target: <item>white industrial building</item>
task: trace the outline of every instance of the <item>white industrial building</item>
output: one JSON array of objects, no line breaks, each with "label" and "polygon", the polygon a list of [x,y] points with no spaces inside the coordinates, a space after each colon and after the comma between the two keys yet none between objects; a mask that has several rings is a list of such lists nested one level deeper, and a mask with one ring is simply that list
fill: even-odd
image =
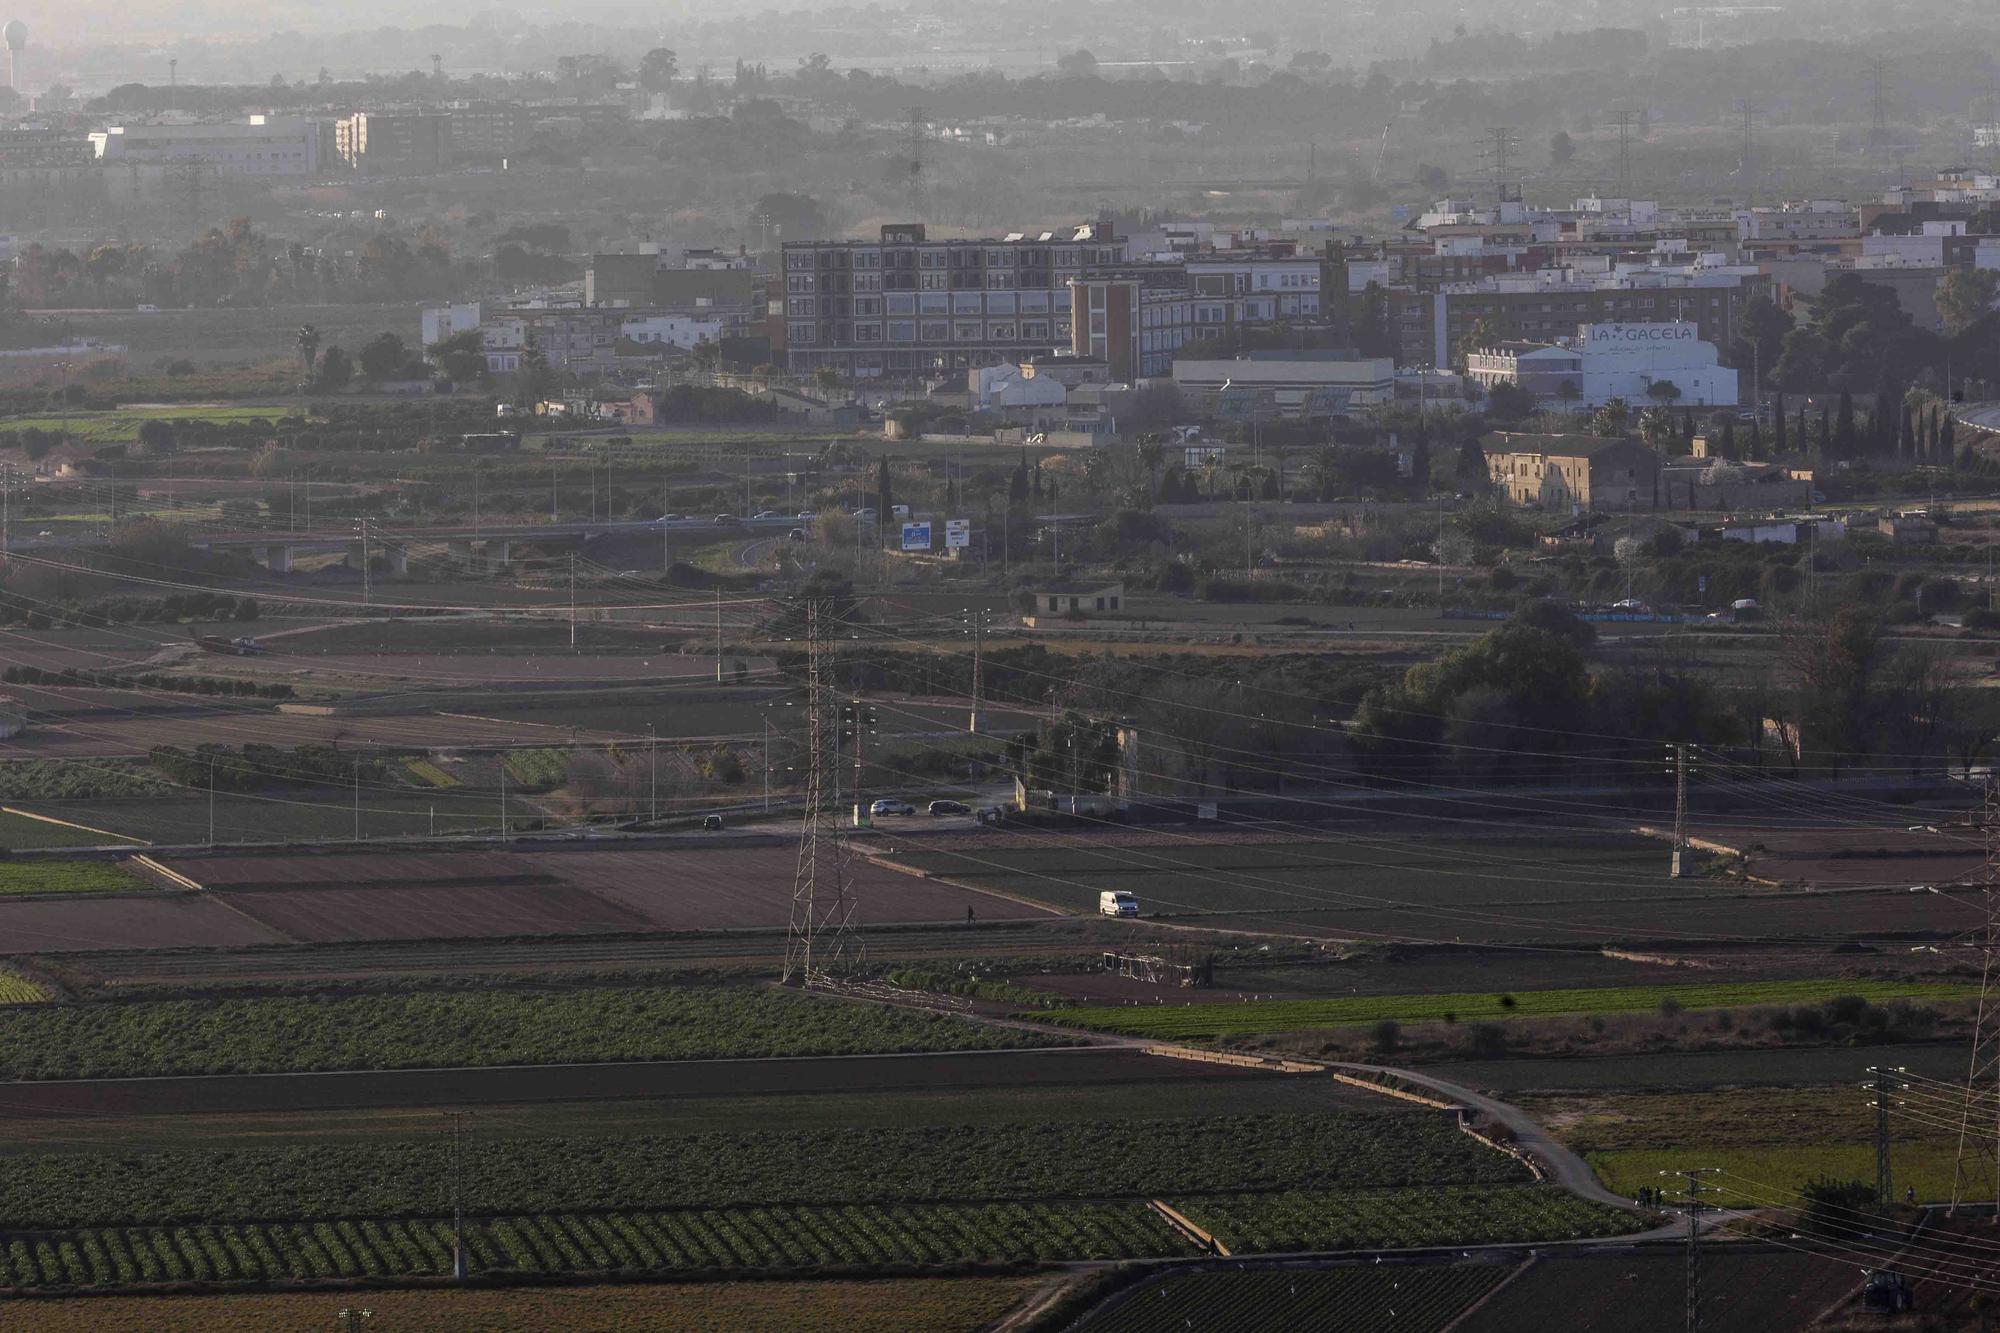
[{"label": "white industrial building", "polygon": [[677,314],[649,313],[628,316],[621,323],[620,336],[629,341],[648,346],[670,346],[690,350],[702,341],[720,342],[728,330],[728,322],[721,318],[698,318]]},{"label": "white industrial building", "polygon": [[198,161],[224,176],[316,176],[320,169],[321,125],[305,117],[281,117],[256,114],[241,122],[114,126],[88,135],[97,158],[105,162],[161,165],[183,161]]},{"label": "white industrial building", "polygon": [[[1500,383],[1515,384],[1549,407],[1590,410],[1618,397],[1638,408],[1661,402],[1674,406],[1735,406],[1739,400],[1737,371],[1719,366],[1717,347],[1701,339],[1694,323],[1602,323],[1581,325],[1577,337],[1551,344],[1510,343],[1469,353],[1466,375],[1487,390]],[[1672,384],[1672,394],[1655,386]]]}]

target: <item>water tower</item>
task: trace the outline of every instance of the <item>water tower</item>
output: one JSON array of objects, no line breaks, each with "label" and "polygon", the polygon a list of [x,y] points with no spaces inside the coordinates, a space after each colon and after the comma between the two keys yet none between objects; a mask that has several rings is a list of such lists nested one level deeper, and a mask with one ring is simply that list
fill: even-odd
[{"label": "water tower", "polygon": [[7,61],[7,87],[17,91],[21,90],[21,77],[20,54],[27,42],[27,27],[20,19],[9,20],[0,31],[0,41],[4,41]]}]

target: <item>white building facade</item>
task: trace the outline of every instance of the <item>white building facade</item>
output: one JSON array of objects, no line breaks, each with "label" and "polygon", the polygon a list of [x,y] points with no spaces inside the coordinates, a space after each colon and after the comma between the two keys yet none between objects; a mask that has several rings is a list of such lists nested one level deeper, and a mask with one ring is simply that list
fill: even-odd
[{"label": "white building facade", "polygon": [[1473,352],[1466,358],[1469,377],[1489,390],[1500,382],[1518,385],[1549,407],[1592,410],[1618,397],[1637,408],[1660,404],[1678,407],[1736,406],[1739,390],[1737,371],[1720,366],[1717,347],[1701,339],[1694,323],[1597,323],[1580,326],[1576,339],[1546,345],[1514,345]]},{"label": "white building facade", "polygon": [[321,130],[318,122],[302,117],[278,117],[258,114],[242,122],[113,126],[88,136],[98,159],[107,163],[164,164],[183,161],[200,161],[221,176],[312,177],[320,173]]}]

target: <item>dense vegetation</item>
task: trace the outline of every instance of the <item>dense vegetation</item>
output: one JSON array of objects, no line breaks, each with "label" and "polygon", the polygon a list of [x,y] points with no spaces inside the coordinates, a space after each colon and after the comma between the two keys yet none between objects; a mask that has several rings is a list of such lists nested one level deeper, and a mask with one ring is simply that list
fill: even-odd
[{"label": "dense vegetation", "polygon": [[170,796],[177,794],[177,788],[137,763],[102,759],[85,761],[57,760],[22,760],[0,763],[0,798],[15,800],[86,800],[111,797]]},{"label": "dense vegetation", "polygon": [[[984,1205],[520,1215],[469,1221],[465,1233],[469,1268],[482,1273],[544,1274],[896,1267],[1185,1255],[1190,1247],[1142,1203],[1009,1204]],[[342,1220],[222,1226],[198,1225],[126,1230],[102,1229],[5,1238],[3,1282],[18,1289],[307,1279],[373,1279],[451,1273],[452,1230],[449,1221]]]},{"label": "dense vegetation", "polygon": [[151,884],[117,862],[96,860],[44,861],[0,862],[0,895],[125,892],[152,889]]},{"label": "dense vegetation", "polygon": [[851,1005],[768,990],[613,988],[546,994],[511,991],[354,997],[197,1001],[94,1005],[0,1015],[0,1078],[34,1079],[367,1068],[443,1067],[953,1050],[1052,1044],[1024,1031],[981,1027],[944,1015]]},{"label": "dense vegetation", "polygon": [[[1011,1198],[1151,1197],[1171,1193],[1311,1186],[1354,1189],[1448,1185],[1502,1185],[1525,1178],[1519,1167],[1427,1114],[1327,1112],[1123,1121],[1113,1135],[1092,1121],[900,1128],[839,1128],[682,1136],[556,1137],[478,1142],[462,1168],[465,1205],[478,1213],[561,1211],[586,1208],[733,1207],[804,1204],[986,1201]],[[338,1215],[421,1216],[447,1210],[444,1147],[436,1140],[219,1150],[181,1149],[144,1155],[42,1154],[12,1158],[0,1179],[0,1226],[25,1228]],[[799,1160],[816,1164],[810,1177],[797,1175]]]},{"label": "dense vegetation", "polygon": [[1551,1185],[1524,1185],[1475,1191],[1456,1188],[1354,1192],[1301,1191],[1198,1198],[1177,1206],[1189,1219],[1218,1237],[1233,1252],[1276,1252],[1539,1241],[1622,1234],[1636,1228],[1632,1214],[1582,1200]]}]

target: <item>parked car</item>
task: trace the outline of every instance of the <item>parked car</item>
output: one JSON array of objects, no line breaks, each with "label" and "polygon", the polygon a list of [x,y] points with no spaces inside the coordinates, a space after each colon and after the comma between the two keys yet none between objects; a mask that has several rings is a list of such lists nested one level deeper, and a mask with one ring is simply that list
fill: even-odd
[{"label": "parked car", "polygon": [[807,532],[802,528],[792,528],[789,533],[789,538],[792,542],[799,543],[803,543],[807,541]]},{"label": "parked car", "polygon": [[943,799],[931,801],[926,809],[931,816],[964,815],[970,813],[970,808],[967,804],[954,800]]},{"label": "parked car", "polygon": [[1139,907],[1136,897],[1131,892],[1122,890],[1108,890],[1100,893],[1098,912],[1102,915],[1118,917],[1139,915]]},{"label": "parked car", "polygon": [[703,817],[702,828],[708,831],[720,831],[724,829],[724,817],[719,814],[708,814]]},{"label": "parked car", "polygon": [[816,514],[812,511],[800,511],[796,516],[797,520],[802,523],[809,523],[815,520]]},{"label": "parked car", "polygon": [[873,802],[870,808],[871,815],[878,816],[890,815],[907,816],[916,814],[916,807],[908,802],[893,798],[883,798]]},{"label": "parked car", "polygon": [[760,520],[766,520],[780,518],[786,516],[780,514],[776,511],[770,510],[765,510],[757,513],[754,517]]},{"label": "parked car", "polygon": [[676,513],[669,513],[663,515],[656,521],[660,523],[671,523],[684,521],[684,516]]},{"label": "parked car", "polygon": [[737,522],[734,516],[726,514],[715,514],[712,520],[712,524],[718,526],[730,525]]}]

